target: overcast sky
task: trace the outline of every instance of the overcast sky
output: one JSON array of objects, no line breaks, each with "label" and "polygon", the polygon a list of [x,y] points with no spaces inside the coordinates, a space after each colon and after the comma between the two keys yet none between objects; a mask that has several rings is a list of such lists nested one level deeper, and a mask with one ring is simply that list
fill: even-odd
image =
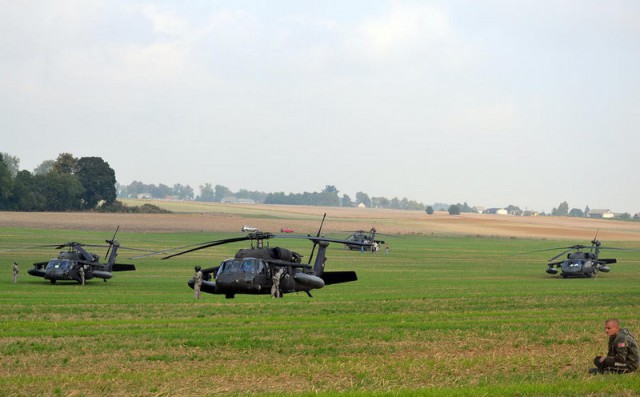
[{"label": "overcast sky", "polygon": [[359,190],[374,196],[406,198],[424,203],[443,202],[497,207],[511,205],[548,212],[566,200],[571,208],[607,208],[617,212],[640,212],[640,0],[519,1],[173,1],[151,2],[117,1],[0,1],[0,151],[20,158],[20,168],[31,171],[42,162],[69,151],[76,157],[100,156],[112,166],[119,183],[189,184],[197,194],[202,183],[221,184],[229,188],[291,193],[319,191],[329,184],[354,198]]}]

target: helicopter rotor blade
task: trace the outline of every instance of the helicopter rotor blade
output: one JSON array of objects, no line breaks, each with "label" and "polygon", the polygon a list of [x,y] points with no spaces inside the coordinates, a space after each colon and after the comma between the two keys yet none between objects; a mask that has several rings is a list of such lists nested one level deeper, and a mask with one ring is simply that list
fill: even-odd
[{"label": "helicopter rotor blade", "polygon": [[627,251],[636,252],[640,252],[640,249],[621,248],[616,247],[600,247],[600,249],[612,250]]},{"label": "helicopter rotor blade", "polygon": [[572,248],[571,248],[569,249],[568,249],[555,256],[554,257],[547,260],[549,262],[551,262],[555,260],[564,255],[572,250]]},{"label": "helicopter rotor blade", "polygon": [[[163,260],[188,253],[215,246],[230,243],[251,240],[255,240],[257,236],[253,235],[248,235],[250,236],[245,236],[241,237],[218,240],[206,243],[197,244],[198,246],[194,248],[176,253],[162,258]],[[271,238],[269,237],[262,237],[265,238]]]}]

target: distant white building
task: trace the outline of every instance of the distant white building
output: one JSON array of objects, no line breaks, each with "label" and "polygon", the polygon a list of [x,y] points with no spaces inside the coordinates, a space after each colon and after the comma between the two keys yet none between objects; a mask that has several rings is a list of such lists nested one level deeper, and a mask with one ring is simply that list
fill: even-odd
[{"label": "distant white building", "polygon": [[602,218],[607,219],[614,218],[615,214],[608,209],[590,209],[587,215],[590,218]]},{"label": "distant white building", "polygon": [[232,197],[234,196],[228,196],[230,197],[226,197],[221,200],[222,203],[235,204],[256,204],[255,200],[251,199],[247,199]]}]

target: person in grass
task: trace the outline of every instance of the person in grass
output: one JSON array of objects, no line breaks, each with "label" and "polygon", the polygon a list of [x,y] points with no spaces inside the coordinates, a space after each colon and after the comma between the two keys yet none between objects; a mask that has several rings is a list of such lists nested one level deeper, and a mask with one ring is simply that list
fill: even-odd
[{"label": "person in grass", "polygon": [[13,277],[12,280],[13,284],[17,284],[18,277],[19,271],[19,266],[17,262],[14,262],[12,268],[12,273]]},{"label": "person in grass", "polygon": [[593,360],[596,367],[589,370],[591,374],[601,373],[624,373],[633,372],[637,370],[640,364],[638,345],[632,334],[625,328],[620,328],[618,319],[609,319],[605,321],[605,332],[609,338],[608,341],[608,352],[606,356],[598,356]]},{"label": "person in grass", "polygon": [[195,269],[195,273],[193,277],[194,281],[194,296],[196,300],[200,300],[200,293],[201,287],[203,280],[203,274],[200,266],[195,266],[194,271]]}]

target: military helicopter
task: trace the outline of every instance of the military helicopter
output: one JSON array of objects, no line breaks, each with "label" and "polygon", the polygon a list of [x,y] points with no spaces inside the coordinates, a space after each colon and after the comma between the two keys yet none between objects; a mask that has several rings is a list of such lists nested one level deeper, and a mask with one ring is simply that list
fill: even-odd
[{"label": "military helicopter", "polygon": [[385,241],[375,239],[377,231],[375,227],[372,227],[369,231],[359,230],[353,231],[351,235],[346,238],[347,243],[346,246],[351,250],[360,250],[362,246],[366,250],[371,250],[378,245],[385,244]]},{"label": "military helicopter", "polygon": [[[558,268],[560,268],[560,274],[562,278],[589,278],[596,277],[598,272],[610,272],[609,264],[618,263],[615,258],[604,259],[599,257],[601,249],[621,250],[630,251],[636,251],[638,250],[608,247],[603,247],[597,236],[591,241],[591,245],[587,246],[579,244],[567,247],[560,247],[534,251],[529,253],[563,249],[561,253],[549,259],[548,262],[546,272],[552,275],[558,274]],[[566,259],[556,260],[561,257],[566,254]],[[584,251],[588,248],[588,252]]]},{"label": "military helicopter", "polygon": [[61,280],[82,282],[81,267],[84,272],[84,279],[89,280],[95,278],[101,278],[105,282],[113,277],[112,272],[119,271],[135,271],[135,265],[131,264],[121,264],[115,263],[118,249],[121,248],[119,243],[115,238],[115,233],[111,240],[104,240],[109,245],[105,257],[107,263],[100,263],[100,257],[87,251],[84,247],[106,247],[103,245],[92,245],[75,242],[69,242],[57,245],[49,245],[44,247],[53,247],[57,249],[67,248],[67,250],[60,252],[58,257],[47,262],[34,263],[32,268],[27,271],[29,275],[39,277],[49,280],[52,285]]},{"label": "military helicopter", "polygon": [[[194,247],[162,258],[167,259],[199,250],[229,243],[251,241],[251,248],[239,250],[234,257],[223,260],[219,266],[202,269],[203,277],[201,291],[212,294],[222,294],[228,299],[234,298],[236,294],[270,294],[276,298],[281,298],[283,294],[294,292],[304,292],[311,298],[311,290],[322,288],[326,285],[357,281],[357,274],[353,271],[325,271],[326,251],[330,242],[368,246],[368,243],[348,242],[343,240],[321,237],[322,223],[316,236],[278,235],[259,231],[254,231],[245,236],[218,240],[175,249]],[[307,265],[302,262],[302,255],[286,248],[265,246],[265,241],[276,238],[286,238],[307,239],[314,243]],[[311,263],[317,245],[318,252],[313,265]],[[194,278],[188,281],[189,287],[194,288]],[[211,281],[214,274],[216,281]],[[166,253],[173,250],[161,252]]]}]

